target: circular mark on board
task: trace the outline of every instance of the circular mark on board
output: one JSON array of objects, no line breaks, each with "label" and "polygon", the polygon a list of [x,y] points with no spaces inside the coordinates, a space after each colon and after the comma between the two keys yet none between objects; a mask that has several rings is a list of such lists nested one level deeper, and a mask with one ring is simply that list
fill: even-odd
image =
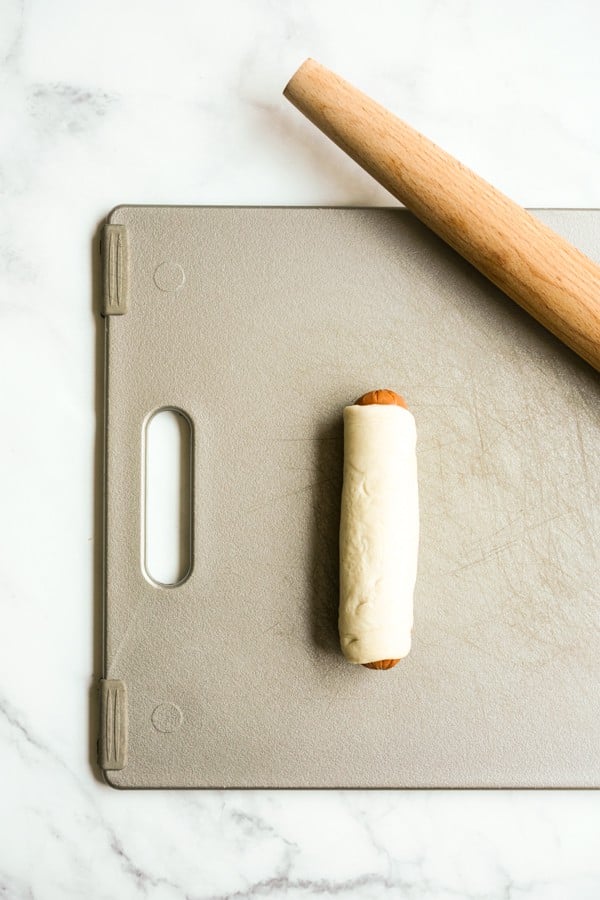
[{"label": "circular mark on board", "polygon": [[166,293],[174,292],[180,289],[185,283],[185,274],[183,269],[179,264],[168,261],[164,261],[155,269],[154,276],[154,281],[157,287],[162,291]]},{"label": "circular mark on board", "polygon": [[181,710],[176,704],[170,703],[160,703],[153,711],[151,717],[152,724],[157,731],[163,733],[171,733],[177,730],[183,722],[183,715]]}]

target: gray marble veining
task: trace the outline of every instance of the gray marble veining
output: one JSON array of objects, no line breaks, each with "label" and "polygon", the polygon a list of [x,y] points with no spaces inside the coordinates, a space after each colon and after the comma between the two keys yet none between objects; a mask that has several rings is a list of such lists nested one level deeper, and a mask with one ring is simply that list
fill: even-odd
[{"label": "gray marble veining", "polygon": [[94,583],[95,325],[91,294],[91,240],[101,216],[119,202],[386,204],[391,199],[280,98],[281,86],[305,56],[312,55],[368,91],[528,207],[600,206],[600,119],[597,114],[600,13],[592,0],[551,3],[398,2],[229,0],[217,3],[106,0],[103,4],[6,0],[0,6],[0,406],[3,422],[0,450],[0,897],[15,900],[230,898],[418,898],[422,900],[596,900],[600,892],[600,798],[595,793],[197,793],[117,793],[97,782],[90,767],[89,692],[98,662],[94,646]]}]

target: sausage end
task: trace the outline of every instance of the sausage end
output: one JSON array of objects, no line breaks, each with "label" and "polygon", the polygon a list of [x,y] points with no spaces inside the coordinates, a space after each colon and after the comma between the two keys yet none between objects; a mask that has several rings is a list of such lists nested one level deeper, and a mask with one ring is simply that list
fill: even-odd
[{"label": "sausage end", "polygon": [[386,659],[363,664],[364,667],[372,669],[385,670],[389,669],[395,666],[401,660],[397,659]]},{"label": "sausage end", "polygon": [[403,397],[390,389],[381,389],[368,392],[363,395],[356,401],[356,405],[397,405],[402,407],[408,409],[407,405]]}]

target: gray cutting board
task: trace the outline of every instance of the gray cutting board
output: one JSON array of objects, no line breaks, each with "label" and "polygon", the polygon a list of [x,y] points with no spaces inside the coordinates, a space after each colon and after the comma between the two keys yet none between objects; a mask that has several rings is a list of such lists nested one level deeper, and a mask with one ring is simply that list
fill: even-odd
[{"label": "gray cutting board", "polygon": [[[600,532],[600,378],[402,209],[205,208],[117,207],[104,234],[107,371],[105,599],[105,661],[100,748],[108,782],[119,787],[584,787],[600,785],[600,613],[598,547]],[[342,470],[342,408],[365,391],[387,386],[404,394],[417,420],[422,529],[412,654],[391,672],[352,666],[341,657],[337,638],[338,562],[337,534]],[[156,586],[142,574],[143,429],[150,413],[164,405],[183,409],[193,425],[193,569],[189,579],[175,589]],[[536,211],[537,215],[594,258],[600,260],[600,211]]]}]

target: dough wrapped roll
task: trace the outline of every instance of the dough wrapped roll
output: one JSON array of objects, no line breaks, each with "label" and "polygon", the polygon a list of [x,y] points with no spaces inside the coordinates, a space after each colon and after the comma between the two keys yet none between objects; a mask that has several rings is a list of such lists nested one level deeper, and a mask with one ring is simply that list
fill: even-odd
[{"label": "dough wrapped roll", "polygon": [[342,652],[350,662],[380,669],[390,668],[410,652],[413,620],[413,597],[417,568],[419,525],[415,422],[403,399],[393,391],[372,391],[344,410],[344,464],[340,535],[340,590],[339,629]]}]

